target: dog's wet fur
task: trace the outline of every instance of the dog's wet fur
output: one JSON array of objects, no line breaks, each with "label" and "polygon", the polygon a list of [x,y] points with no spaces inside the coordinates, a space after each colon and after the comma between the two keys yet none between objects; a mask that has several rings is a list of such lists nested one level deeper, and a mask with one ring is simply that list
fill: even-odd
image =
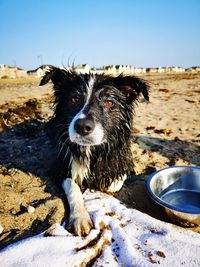
[{"label": "dog's wet fur", "polygon": [[[54,130],[53,136],[58,148],[57,165],[56,163],[58,181],[63,180],[61,182],[67,196],[70,208],[70,220],[74,227],[75,233],[80,235],[87,234],[92,226],[92,223],[82,201],[81,190],[88,188],[113,193],[120,190],[124,181],[133,169],[133,162],[131,154],[130,139],[133,128],[134,107],[141,94],[148,102],[149,98],[149,89],[148,85],[143,79],[132,76],[125,76],[121,75],[114,77],[102,74],[80,74],[75,71],[62,69],[51,66],[49,70],[42,79],[40,85],[44,85],[51,80],[54,88],[55,104],[55,110],[52,122]],[[78,205],[83,207],[78,209]]]}]

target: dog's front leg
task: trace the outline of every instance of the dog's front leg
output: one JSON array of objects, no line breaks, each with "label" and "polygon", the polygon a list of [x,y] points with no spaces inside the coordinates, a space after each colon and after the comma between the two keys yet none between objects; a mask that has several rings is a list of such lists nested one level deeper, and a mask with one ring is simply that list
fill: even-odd
[{"label": "dog's front leg", "polygon": [[67,197],[70,208],[70,223],[73,226],[75,234],[80,235],[87,235],[93,226],[93,224],[87,211],[84,204],[83,196],[79,187],[72,179],[66,178],[68,179],[64,180],[62,185]]}]

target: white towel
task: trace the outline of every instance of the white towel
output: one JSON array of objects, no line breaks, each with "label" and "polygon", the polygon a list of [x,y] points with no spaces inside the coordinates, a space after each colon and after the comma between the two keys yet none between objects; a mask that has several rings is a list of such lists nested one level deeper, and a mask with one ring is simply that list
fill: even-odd
[{"label": "white towel", "polygon": [[53,225],[48,231],[51,235],[46,237],[42,234],[18,242],[4,249],[0,254],[0,266],[5,267],[35,267],[88,266],[107,266],[111,267],[118,266],[123,266],[127,267],[136,266],[140,267],[147,266],[176,266],[195,267],[200,266],[200,235],[191,231],[178,228],[168,223],[162,222],[134,209],[128,209],[115,198],[98,192],[94,193],[87,191],[84,194],[86,206],[94,222],[95,227],[86,238],[82,238],[71,234],[58,224]]}]

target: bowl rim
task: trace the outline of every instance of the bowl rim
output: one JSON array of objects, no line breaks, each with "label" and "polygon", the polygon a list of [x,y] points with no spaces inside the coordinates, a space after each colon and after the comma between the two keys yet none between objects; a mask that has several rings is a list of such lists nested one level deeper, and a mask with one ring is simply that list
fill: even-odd
[{"label": "bowl rim", "polygon": [[149,175],[147,181],[146,180],[146,185],[147,191],[151,198],[158,204],[164,207],[172,210],[189,214],[193,214],[200,215],[200,212],[198,212],[194,210],[190,210],[183,208],[179,208],[170,204],[162,199],[156,195],[154,193],[151,189],[151,188],[150,184],[154,176],[161,172],[166,170],[169,169],[181,169],[185,168],[192,169],[197,169],[200,173],[200,167],[198,166],[171,166],[169,167],[163,168],[156,171]]}]

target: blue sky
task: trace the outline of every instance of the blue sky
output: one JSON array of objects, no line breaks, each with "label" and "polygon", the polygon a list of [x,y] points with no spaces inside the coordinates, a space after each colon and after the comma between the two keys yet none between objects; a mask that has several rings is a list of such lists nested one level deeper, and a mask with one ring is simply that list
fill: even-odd
[{"label": "blue sky", "polygon": [[0,47],[0,64],[16,65],[26,69],[32,69],[43,63],[59,66],[71,64],[75,61],[75,64],[87,63],[92,66],[97,66],[116,64],[128,64],[136,66],[149,67],[169,66],[176,65],[186,67],[200,65],[200,0],[0,0],[0,30],[1,34]]}]

